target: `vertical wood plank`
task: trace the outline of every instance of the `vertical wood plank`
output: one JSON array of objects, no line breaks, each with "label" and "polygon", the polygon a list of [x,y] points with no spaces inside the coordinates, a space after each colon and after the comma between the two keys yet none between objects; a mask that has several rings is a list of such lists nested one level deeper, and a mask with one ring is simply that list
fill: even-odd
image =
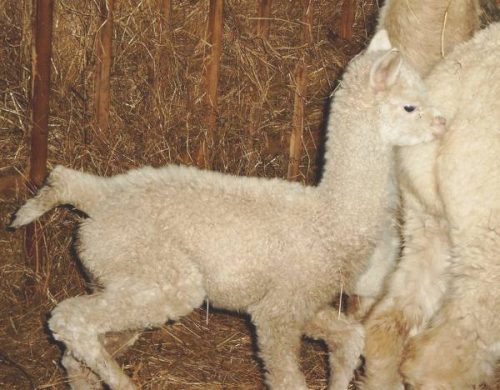
[{"label": "vertical wood plank", "polygon": [[31,141],[30,174],[29,179],[31,184],[35,187],[39,187],[43,182],[46,175],[47,143],[49,112],[50,63],[51,59],[52,26],[53,4],[53,0],[37,0],[35,3],[36,9],[34,38],[35,42],[34,46],[33,65],[33,89],[32,106],[33,124],[31,136]]},{"label": "vertical wood plank", "polygon": [[113,14],[114,0],[100,0],[100,12],[103,22],[99,31],[96,43],[96,59],[97,57],[95,80],[95,115],[96,127],[102,131],[107,131],[109,123],[110,89],[110,76],[112,60],[112,45],[113,23]]},{"label": "vertical wood plank", "polygon": [[[254,174],[256,166],[257,154],[254,147],[254,139],[261,125],[263,113],[263,104],[266,99],[266,96],[255,96],[249,109],[248,124],[246,131],[246,136],[245,145],[247,152],[246,154],[248,159],[247,164],[247,174],[252,175]],[[270,25],[270,21],[272,5],[272,0],[256,0],[256,11],[257,19],[255,27],[255,35],[265,40],[269,39]],[[266,56],[265,52],[262,49],[261,56]]]},{"label": "vertical wood plank", "polygon": [[171,0],[159,0],[161,1],[160,6],[160,14],[162,19],[162,28],[166,30],[170,29],[169,28],[170,23],[171,7]]},{"label": "vertical wood plank", "polygon": [[[305,49],[304,48],[300,60],[296,68],[294,76],[295,78],[295,85],[294,108],[292,122],[292,131],[290,139],[289,152],[289,159],[287,175],[288,180],[298,180],[300,172],[300,161],[302,153],[302,141],[303,137],[305,113],[304,100],[307,90],[307,62]],[[306,49],[312,42],[312,0],[303,0],[304,11],[303,20],[302,41]]]},{"label": "vertical wood plank", "polygon": [[203,166],[209,170],[212,166],[212,158],[211,151],[215,144],[215,138],[218,106],[217,108],[217,91],[220,69],[220,59],[222,51],[223,23],[223,12],[224,0],[210,0],[210,6],[208,24],[207,41],[210,47],[208,56],[205,61],[205,74],[204,76],[206,88],[205,100],[206,112],[206,125],[207,127],[206,138],[203,143],[198,154],[198,164]]},{"label": "vertical wood plank", "polygon": [[355,19],[356,10],[357,4],[357,0],[344,0],[342,5],[341,16],[340,37],[344,39],[348,40],[352,39],[353,35],[353,27]]},{"label": "vertical wood plank", "polygon": [[272,0],[257,0],[258,4],[258,17],[257,22],[256,35],[264,39],[268,39],[269,35],[270,25],[270,20]]},{"label": "vertical wood plank", "polygon": [[165,50],[165,44],[168,39],[168,35],[170,31],[171,13],[171,0],[160,0],[159,8],[160,10],[160,17],[158,23],[158,45],[156,46],[154,76],[154,88],[159,100],[159,95],[163,89],[163,81],[168,78],[169,68],[165,66],[167,62]]},{"label": "vertical wood plank", "polygon": [[[35,18],[33,35],[34,39],[32,63],[33,84],[32,111],[31,153],[30,157],[29,190],[33,193],[43,184],[47,171],[47,144],[49,112],[50,71],[51,59],[53,12],[53,0],[37,0],[33,2],[35,9]],[[25,238],[25,246],[27,261],[34,269],[39,274],[43,261],[43,255],[45,251],[43,243],[43,234],[39,224],[34,223],[27,226]]]}]

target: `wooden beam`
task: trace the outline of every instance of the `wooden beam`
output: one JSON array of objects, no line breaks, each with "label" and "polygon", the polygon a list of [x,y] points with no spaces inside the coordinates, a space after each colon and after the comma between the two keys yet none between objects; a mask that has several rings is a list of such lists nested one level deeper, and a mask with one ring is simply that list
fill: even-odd
[{"label": "wooden beam", "polygon": [[53,0],[37,0],[35,4],[34,45],[34,51],[32,61],[33,86],[32,107],[32,115],[33,123],[31,135],[31,143],[30,166],[29,180],[32,186],[39,187],[43,182],[46,176],[47,144],[49,112],[50,69],[51,57],[52,29]]},{"label": "wooden beam", "polygon": [[[33,35],[34,41],[32,63],[33,85],[32,107],[33,123],[31,135],[30,167],[28,184],[29,190],[33,193],[43,184],[47,171],[47,146],[49,110],[50,72],[52,40],[53,10],[54,0],[38,0],[34,1],[35,9],[35,18]],[[37,274],[40,270],[45,251],[40,224],[33,224],[27,225],[25,239],[26,260],[34,269]]]},{"label": "wooden beam", "polygon": [[110,87],[110,76],[112,61],[112,46],[113,24],[113,14],[114,0],[100,0],[100,13],[102,20],[102,24],[100,28],[96,42],[96,59],[97,57],[95,80],[95,119],[96,127],[102,131],[107,131],[109,126]]},{"label": "wooden beam", "polygon": [[353,35],[353,26],[354,24],[357,5],[357,0],[344,0],[342,5],[341,16],[340,37],[344,39],[348,40],[352,39]]},{"label": "wooden beam", "polygon": [[160,6],[160,13],[162,20],[162,25],[161,27],[166,30],[168,30],[170,26],[171,5],[171,0],[159,0],[161,1]]},{"label": "wooden beam", "polygon": [[298,180],[300,171],[300,162],[302,151],[302,141],[304,125],[304,96],[306,92],[306,64],[303,57],[295,69],[295,86],[294,107],[292,121],[292,131],[290,139],[289,152],[289,159],[287,177],[290,180]]},{"label": "wooden beam", "polygon": [[171,0],[160,0],[159,8],[160,10],[160,17],[158,21],[158,44],[156,47],[155,56],[154,79],[154,90],[160,104],[161,101],[160,96],[161,92],[165,90],[164,84],[164,80],[168,79],[169,73],[169,69],[167,65],[168,62],[166,57],[165,42],[167,41],[170,30],[171,16]]},{"label": "wooden beam", "polygon": [[205,60],[205,74],[204,76],[206,88],[205,100],[206,112],[206,122],[207,130],[206,137],[199,151],[197,160],[199,165],[203,165],[205,168],[210,169],[212,165],[212,160],[211,151],[215,144],[217,115],[218,111],[217,100],[217,92],[220,69],[220,61],[222,50],[223,26],[223,12],[224,0],[210,0],[210,4],[208,24],[207,41],[210,47],[208,55]]},{"label": "wooden beam", "polygon": [[270,28],[270,24],[271,8],[272,0],[258,0],[258,17],[257,22],[256,35],[264,39],[268,39],[269,35]]},{"label": "wooden beam", "polygon": [[[305,50],[304,49],[294,74],[295,80],[295,85],[294,108],[292,122],[292,131],[290,139],[289,152],[289,159],[287,175],[288,180],[298,180],[300,177],[300,161],[302,153],[302,144],[304,127],[305,113],[304,101],[307,90],[307,63]],[[305,47],[309,46],[312,42],[312,0],[303,0],[304,11],[303,22],[302,41]]]}]

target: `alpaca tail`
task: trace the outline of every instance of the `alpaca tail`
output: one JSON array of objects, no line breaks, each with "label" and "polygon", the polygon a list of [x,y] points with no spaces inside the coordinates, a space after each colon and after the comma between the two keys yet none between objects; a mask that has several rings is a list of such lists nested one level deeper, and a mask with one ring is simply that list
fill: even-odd
[{"label": "alpaca tail", "polygon": [[16,228],[29,224],[53,208],[63,204],[69,204],[91,216],[95,206],[104,195],[104,187],[103,178],[60,166],[56,166],[48,177],[45,185],[41,188],[36,196],[30,199],[16,212],[15,217],[9,227]]}]

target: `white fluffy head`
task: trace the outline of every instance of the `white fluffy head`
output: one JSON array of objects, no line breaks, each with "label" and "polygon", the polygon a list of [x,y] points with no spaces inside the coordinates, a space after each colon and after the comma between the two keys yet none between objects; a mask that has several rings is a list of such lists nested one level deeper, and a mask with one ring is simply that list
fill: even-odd
[{"label": "white fluffy head", "polygon": [[405,62],[400,52],[392,48],[386,30],[381,30],[373,38],[365,53],[355,58],[350,64],[344,76],[343,92],[336,94],[336,99],[344,102],[331,106],[338,112],[342,111],[342,115],[346,118],[354,116],[370,122],[370,128],[379,132],[378,137],[384,143],[390,145],[407,146],[430,141],[444,133],[446,121],[434,107],[429,102],[425,85],[419,74]]},{"label": "white fluffy head", "polygon": [[445,130],[446,121],[440,114],[429,102],[425,85],[419,74],[404,61],[399,51],[392,48],[386,31],[382,30],[375,35],[367,50],[367,54],[373,51],[375,58],[369,73],[369,85],[375,95],[379,110],[379,127],[382,139],[389,144],[407,146],[430,141],[443,134]]}]

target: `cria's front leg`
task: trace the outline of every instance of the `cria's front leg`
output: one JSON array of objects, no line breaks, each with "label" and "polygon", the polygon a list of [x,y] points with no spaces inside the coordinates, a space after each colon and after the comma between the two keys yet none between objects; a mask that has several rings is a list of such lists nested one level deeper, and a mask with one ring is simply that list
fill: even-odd
[{"label": "cria's front leg", "polygon": [[401,244],[400,235],[393,221],[394,215],[387,215],[388,222],[385,223],[385,229],[378,242],[368,262],[368,267],[359,278],[355,287],[354,294],[350,294],[347,309],[347,315],[359,321],[363,320],[377,301],[381,296],[383,292],[385,282],[388,277],[395,269],[397,260],[399,256]]},{"label": "cria's front leg", "polygon": [[401,261],[390,280],[386,294],[372,311],[365,322],[365,346],[364,355],[366,360],[365,373],[360,389],[367,390],[403,390],[403,379],[399,372],[404,350],[408,337],[421,331],[438,308],[447,286],[446,279],[446,271],[449,264],[449,244],[445,223],[431,216],[409,209],[406,214],[405,235],[406,244]]},{"label": "cria's front leg", "polygon": [[318,312],[314,319],[306,324],[305,329],[305,334],[315,339],[319,339],[324,340],[328,347],[329,351],[330,379],[329,390],[346,390],[353,377],[354,371],[359,363],[364,341],[364,333],[362,325],[355,320],[347,317],[333,308],[329,307],[319,312]]},{"label": "cria's front leg", "polygon": [[257,332],[257,339],[261,357],[264,363],[266,371],[265,378],[269,389],[276,390],[287,390],[291,389],[302,390],[307,390],[307,386],[299,365],[298,360],[301,338],[301,333],[297,328],[286,326],[278,322],[271,321],[266,323],[256,324]]},{"label": "cria's front leg", "polygon": [[[305,378],[300,369],[298,360],[303,326],[303,322],[298,322],[294,315],[294,308],[289,305],[288,307],[282,301],[279,305],[273,306],[267,306],[264,302],[260,302],[259,307],[250,311],[253,322],[256,328],[257,342],[259,350],[259,354],[264,364],[266,384],[270,390],[307,390]],[[280,308],[283,313],[277,313],[276,308]]]}]

